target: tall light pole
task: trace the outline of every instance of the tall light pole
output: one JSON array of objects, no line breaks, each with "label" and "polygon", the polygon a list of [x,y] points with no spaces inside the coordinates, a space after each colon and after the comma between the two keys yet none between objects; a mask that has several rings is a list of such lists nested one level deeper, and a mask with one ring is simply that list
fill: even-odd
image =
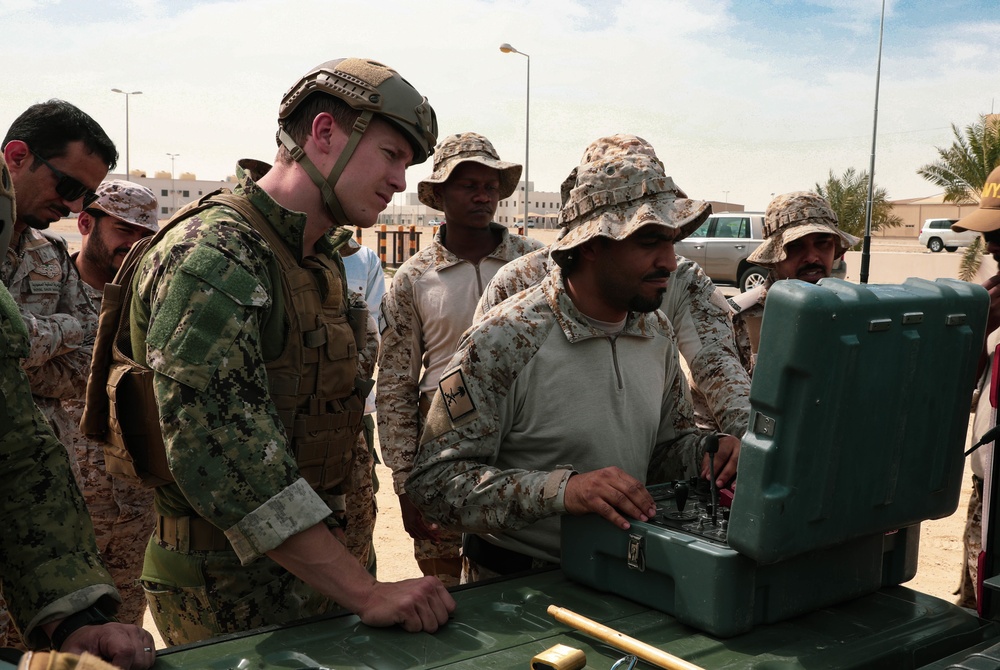
[{"label": "tall light pole", "polygon": [[129,96],[142,94],[142,91],[137,91],[127,92],[117,88],[114,88],[110,91],[125,95],[125,108],[126,130],[126,143],[125,147],[126,169],[126,179],[130,179],[129,146]]},{"label": "tall light pole", "polygon": [[523,226],[524,234],[528,235],[528,216],[529,172],[529,138],[530,116],[530,55],[519,51],[507,43],[502,43],[499,48],[504,53],[515,53],[523,56],[527,59],[526,78],[526,118],[525,141],[524,184],[524,213]]},{"label": "tall light pole", "polygon": [[178,153],[167,153],[171,160],[171,216],[176,210],[176,192],[174,176],[174,162],[176,157],[181,155]]}]

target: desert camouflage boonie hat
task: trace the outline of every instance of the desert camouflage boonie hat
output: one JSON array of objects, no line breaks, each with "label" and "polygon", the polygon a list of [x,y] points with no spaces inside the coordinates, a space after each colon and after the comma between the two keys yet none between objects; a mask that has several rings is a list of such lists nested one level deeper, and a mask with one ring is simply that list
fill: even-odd
[{"label": "desert camouflage boonie hat", "polygon": [[155,233],[159,230],[157,213],[158,205],[157,200],[152,191],[148,188],[139,184],[123,180],[109,180],[101,183],[96,192],[98,198],[87,210],[98,210],[126,223],[146,229]]},{"label": "desert camouflage boonie hat", "polygon": [[814,233],[831,234],[835,236],[837,244],[836,258],[841,257],[846,251],[857,243],[860,239],[838,229],[838,218],[826,200],[814,192],[800,191],[780,195],[773,199],[766,209],[763,229],[765,241],[746,259],[750,262],[770,269],[787,258],[785,247],[788,243]]},{"label": "desert camouflage boonie hat", "polygon": [[449,135],[443,139],[434,150],[434,172],[418,184],[418,198],[421,203],[435,209],[443,211],[443,204],[434,190],[434,185],[446,182],[455,168],[463,162],[475,162],[498,170],[500,183],[499,192],[500,200],[509,197],[517,187],[522,171],[522,165],[501,161],[491,142],[485,136],[472,132]]},{"label": "desert camouflage boonie hat", "polygon": [[703,222],[711,212],[710,203],[689,199],[666,173],[663,163],[658,159],[652,146],[642,138],[633,135],[619,134],[595,140],[585,151],[580,165],[573,170],[561,188],[564,199],[559,221],[564,233],[552,246],[551,258],[561,265],[565,263],[571,249],[597,236],[602,236],[617,241],[625,239],[647,224],[655,224],[680,231],[677,240],[687,236]]},{"label": "desert camouflage boonie hat", "polygon": [[1000,167],[996,167],[988,176],[980,195],[980,202],[978,208],[968,215],[962,218],[951,226],[952,230],[959,232],[969,230],[984,233],[988,233],[1000,229]]}]

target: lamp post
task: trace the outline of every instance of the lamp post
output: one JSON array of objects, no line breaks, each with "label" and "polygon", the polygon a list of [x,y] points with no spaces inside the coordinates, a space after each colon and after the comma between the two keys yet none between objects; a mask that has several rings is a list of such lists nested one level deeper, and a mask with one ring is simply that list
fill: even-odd
[{"label": "lamp post", "polygon": [[142,94],[142,91],[137,91],[127,92],[117,88],[114,88],[110,91],[125,95],[125,108],[126,130],[126,143],[125,147],[126,169],[126,179],[130,179],[129,146],[129,96]]},{"label": "lamp post", "polygon": [[529,159],[529,137],[530,115],[530,55],[519,51],[507,43],[502,43],[499,48],[504,53],[515,53],[523,56],[527,59],[526,76],[526,118],[525,141],[524,184],[524,212],[523,225],[524,235],[528,234]]},{"label": "lamp post", "polygon": [[174,174],[174,162],[176,157],[181,155],[178,153],[167,153],[171,160],[171,215],[176,212],[176,192]]}]

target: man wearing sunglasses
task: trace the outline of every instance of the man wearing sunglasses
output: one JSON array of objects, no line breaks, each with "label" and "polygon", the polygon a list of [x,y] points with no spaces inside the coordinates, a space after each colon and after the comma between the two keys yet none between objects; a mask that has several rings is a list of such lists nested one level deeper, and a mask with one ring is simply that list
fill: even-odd
[{"label": "man wearing sunglasses", "polygon": [[[3,140],[2,149],[17,196],[17,211],[12,239],[5,250],[0,275],[13,296],[29,332],[30,351],[22,363],[29,380],[33,398],[53,427],[67,424],[62,401],[82,398],[86,387],[98,317],[97,310],[88,297],[63,240],[41,232],[52,223],[72,213],[78,213],[94,201],[96,189],[117,160],[117,149],[102,128],[88,115],[67,101],[52,100],[31,106],[13,121]],[[0,605],[0,642],[12,647],[20,643],[17,633],[8,623],[6,612]],[[69,455],[79,485],[83,488],[73,453]]]}]

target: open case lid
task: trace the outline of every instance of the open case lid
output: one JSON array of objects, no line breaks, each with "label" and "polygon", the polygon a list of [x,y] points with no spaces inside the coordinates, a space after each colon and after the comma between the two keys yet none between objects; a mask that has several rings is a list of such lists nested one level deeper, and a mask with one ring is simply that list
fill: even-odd
[{"label": "open case lid", "polygon": [[931,281],[910,278],[903,285],[857,285],[829,278],[816,285],[794,280],[776,282],[768,291],[761,331],[761,342],[751,388],[750,426],[743,439],[728,537],[729,545],[758,562],[769,563],[865,535],[887,532],[927,519],[950,515],[957,508],[964,467],[963,451],[978,360],[982,348],[989,300],[986,290],[976,284],[946,279]]}]

